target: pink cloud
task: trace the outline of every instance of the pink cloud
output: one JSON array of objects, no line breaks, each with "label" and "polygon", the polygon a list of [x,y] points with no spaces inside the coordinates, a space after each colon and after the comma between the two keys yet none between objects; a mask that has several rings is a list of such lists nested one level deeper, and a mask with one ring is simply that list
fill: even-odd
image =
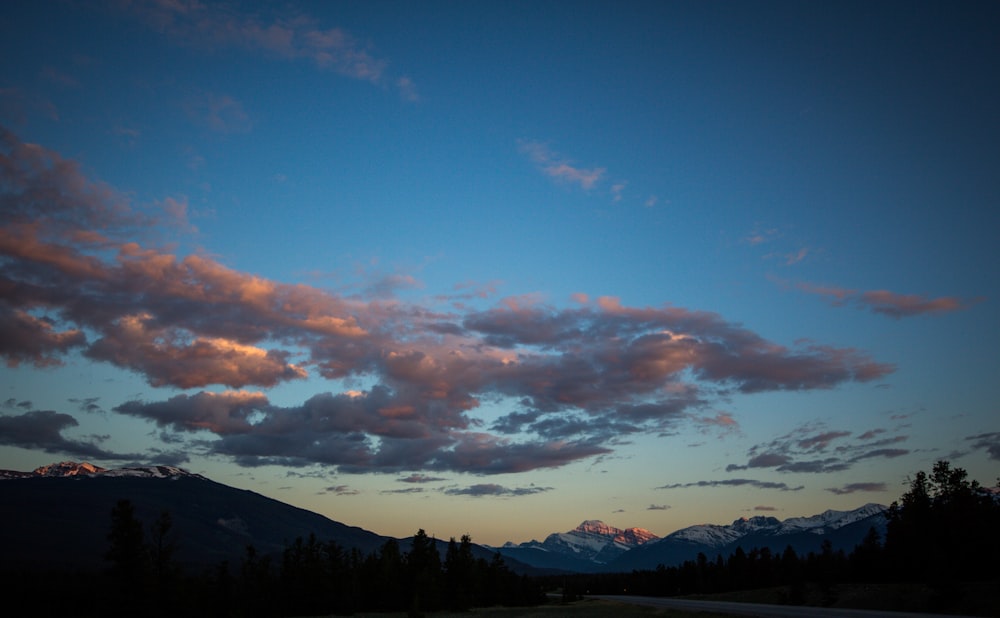
[{"label": "pink cloud", "polygon": [[864,292],[859,300],[873,312],[887,315],[896,319],[924,314],[950,312],[965,308],[963,304],[959,299],[952,297],[941,297],[933,299],[917,295],[903,295],[884,290]]},{"label": "pink cloud", "polygon": [[922,315],[948,313],[968,308],[969,303],[955,297],[929,298],[925,296],[913,294],[900,294],[886,290],[862,291],[837,287],[820,286],[800,281],[795,286],[802,291],[828,298],[833,306],[841,306],[850,303],[873,312],[897,319]]},{"label": "pink cloud", "polygon": [[571,162],[552,152],[545,144],[533,141],[521,140],[519,143],[521,151],[527,155],[543,173],[557,180],[564,181],[578,185],[586,190],[592,189],[595,185],[605,174],[606,168],[582,168],[571,164]]},{"label": "pink cloud", "polygon": [[39,368],[63,364],[59,357],[73,348],[82,346],[87,342],[84,335],[78,328],[58,332],[50,321],[29,314],[23,311],[9,308],[0,303],[0,356],[4,357],[8,367],[14,367],[23,362],[28,362]]},{"label": "pink cloud", "polygon": [[[4,132],[0,150],[0,285],[4,291],[0,305],[0,352],[8,363],[54,364],[74,349],[87,357],[140,373],[151,385],[191,389],[220,384],[234,389],[265,388],[305,377],[307,368],[325,379],[362,378],[375,384],[365,392],[314,396],[299,406],[279,408],[254,395],[253,405],[235,395],[190,397],[118,408],[177,431],[203,430],[217,435],[212,451],[248,465],[321,463],[352,471],[434,469],[501,473],[557,466],[608,452],[620,436],[639,431],[670,432],[683,422],[732,428],[736,422],[728,415],[704,416],[713,392],[823,389],[879,379],[894,369],[854,349],[806,343],[785,347],[717,314],[671,306],[628,307],[615,297],[577,295],[570,308],[549,307],[538,295],[507,297],[486,310],[457,307],[444,312],[394,299],[392,289],[418,284],[403,274],[378,282],[380,292],[364,297],[341,296],[306,285],[290,285],[233,269],[203,255],[178,256],[156,245],[160,217],[145,215],[114,189],[84,177],[74,163]],[[509,401],[516,409],[487,432],[476,414],[484,401]],[[471,295],[493,293],[491,285],[471,289]],[[522,442],[506,438],[518,430],[527,432]],[[182,212],[182,201],[167,207]]]}]

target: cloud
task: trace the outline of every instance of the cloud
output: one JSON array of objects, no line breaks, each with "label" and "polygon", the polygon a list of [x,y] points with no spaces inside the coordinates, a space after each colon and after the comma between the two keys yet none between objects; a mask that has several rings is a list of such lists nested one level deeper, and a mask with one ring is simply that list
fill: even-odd
[{"label": "cloud", "polygon": [[543,173],[556,180],[578,185],[585,190],[590,190],[605,174],[606,168],[583,168],[572,165],[570,161],[551,151],[545,143],[529,140],[519,140],[519,148]]},{"label": "cloud", "polygon": [[694,423],[706,429],[713,429],[717,430],[721,433],[740,433],[740,428],[739,423],[730,413],[718,411],[712,416],[701,416],[692,418]]},{"label": "cloud", "polygon": [[332,486],[325,488],[324,493],[331,493],[340,496],[345,496],[356,495],[360,494],[360,490],[353,489],[346,485],[339,485],[335,486]]},{"label": "cloud", "polygon": [[836,487],[828,488],[825,490],[838,495],[846,495],[859,492],[883,492],[887,491],[885,483],[877,482],[857,482],[844,485],[838,488]]},{"label": "cloud", "polygon": [[685,483],[668,484],[663,486],[657,487],[654,489],[668,489],[714,487],[731,487],[748,486],[760,489],[774,489],[782,491],[798,491],[804,489],[804,486],[791,487],[782,482],[773,482],[748,479],[724,479],[720,480],[701,481]]},{"label": "cloud", "polygon": [[669,505],[662,505],[650,504],[647,508],[646,510],[667,510],[671,508]]},{"label": "cloud", "polygon": [[62,364],[59,356],[67,353],[70,349],[83,346],[86,342],[85,334],[79,329],[56,330],[51,319],[36,317],[25,311],[13,308],[0,301],[0,353],[4,358],[8,367],[15,367],[24,362],[40,367],[53,366]]},{"label": "cloud", "polygon": [[790,266],[796,264],[804,260],[809,255],[809,250],[807,247],[803,247],[792,253],[784,255],[784,264]]},{"label": "cloud", "polygon": [[[311,17],[304,14],[266,16],[267,10],[245,15],[228,9],[222,5],[191,0],[174,0],[169,2],[124,3],[120,5],[127,13],[179,45],[205,50],[234,48],[290,61],[309,60],[320,70],[328,70],[347,77],[383,86],[388,80],[388,61],[373,55],[371,48],[340,28],[323,28]],[[402,97],[409,100],[417,100],[416,88],[409,77],[397,77],[394,82]]]},{"label": "cloud", "polygon": [[769,442],[755,445],[748,450],[749,460],[745,465],[730,464],[725,468],[727,472],[757,468],[772,468],[780,472],[805,473],[828,473],[849,470],[856,462],[873,458],[892,458],[908,454],[910,450],[885,447],[907,441],[908,435],[895,435],[873,440],[879,436],[886,434],[887,430],[879,428],[860,433],[854,440],[847,440],[853,436],[852,432],[840,430],[830,430],[821,424],[805,424]]},{"label": "cloud", "polygon": [[61,434],[66,430],[79,425],[76,419],[70,415],[49,410],[28,411],[18,416],[0,416],[0,444],[28,449],[39,449],[45,452],[63,454],[86,459],[104,460],[109,459],[127,459],[141,457],[135,454],[119,454],[105,450],[92,443],[68,439]]},{"label": "cloud", "polygon": [[873,312],[882,314],[896,319],[925,314],[947,313],[966,308],[965,304],[957,298],[951,297],[941,297],[933,299],[918,295],[903,295],[884,290],[862,292],[859,302],[866,306]]},{"label": "cloud", "polygon": [[781,237],[781,234],[777,228],[762,228],[758,226],[753,229],[753,231],[744,238],[744,242],[752,246],[768,243]]},{"label": "cloud", "polygon": [[411,78],[403,76],[397,79],[396,82],[396,86],[401,96],[406,100],[413,102],[418,102],[421,98],[415,85]]},{"label": "cloud", "polygon": [[950,313],[968,308],[971,304],[956,297],[942,297],[934,298],[913,294],[901,294],[885,290],[861,291],[846,288],[819,286],[801,281],[795,285],[800,291],[824,297],[834,306],[854,305],[859,308],[896,319],[927,315]]},{"label": "cloud", "polygon": [[184,108],[189,117],[196,123],[219,133],[248,133],[252,127],[252,121],[241,102],[230,96],[210,93],[187,99]]},{"label": "cloud", "polygon": [[104,336],[94,342],[85,352],[88,357],[142,372],[153,386],[174,385],[183,388],[193,388],[216,384],[238,388],[249,385],[273,386],[280,382],[306,377],[305,370],[287,362],[288,353],[280,350],[267,350],[224,338],[206,337],[186,337],[175,329],[155,328],[152,314],[123,316],[105,327]]},{"label": "cloud", "polygon": [[627,185],[627,182],[619,182],[612,185],[610,190],[612,195],[612,201],[616,203],[622,201],[622,193]]},{"label": "cloud", "polygon": [[1000,432],[992,432],[969,437],[965,440],[972,442],[972,448],[977,449],[985,449],[990,459],[1000,461]]},{"label": "cloud", "polygon": [[142,417],[155,422],[159,427],[170,427],[179,431],[193,431],[206,430],[218,434],[246,433],[252,430],[251,417],[260,410],[270,406],[264,393],[233,391],[227,391],[222,393],[202,392],[192,396],[181,394],[166,401],[146,404],[138,401],[129,401],[113,409],[120,414]]},{"label": "cloud", "polygon": [[[818,390],[877,380],[895,370],[858,350],[803,341],[788,348],[714,313],[673,306],[629,307],[616,298],[577,295],[570,308],[550,306],[533,296],[507,297],[484,309],[455,302],[446,310],[396,300],[391,291],[417,283],[403,275],[380,280],[363,294],[346,296],[306,285],[290,285],[235,270],[201,254],[175,255],[159,235],[184,229],[163,226],[164,207],[142,208],[117,190],[83,176],[77,164],[3,130],[0,136],[0,354],[8,364],[56,365],[71,353],[137,373],[155,388],[206,389],[224,385],[229,391],[174,394],[159,401],[127,401],[109,409],[155,423],[166,433],[207,432],[206,451],[244,465],[332,466],[349,473],[423,471],[499,474],[555,467],[609,453],[631,433],[672,434],[684,426],[736,428],[735,420],[713,404],[736,393]],[[317,394],[298,404],[276,406],[258,391],[305,378],[363,381],[367,391]],[[482,402],[501,403],[512,412],[487,421]],[[459,294],[493,295],[493,284],[479,288],[462,287]],[[816,434],[811,450],[826,445]]]},{"label": "cloud", "polygon": [[774,506],[762,505],[756,505],[753,510],[763,512],[774,512],[780,510]]},{"label": "cloud", "polygon": [[550,487],[538,487],[534,486],[517,488],[508,488],[504,486],[496,484],[476,484],[462,488],[452,488],[444,490],[444,493],[451,495],[462,495],[475,497],[492,496],[503,496],[516,497],[541,493],[554,489]]},{"label": "cloud", "polygon": [[398,478],[397,481],[407,483],[417,483],[421,484],[426,483],[443,481],[448,479],[438,477],[430,476],[418,473],[414,473],[406,477]]}]

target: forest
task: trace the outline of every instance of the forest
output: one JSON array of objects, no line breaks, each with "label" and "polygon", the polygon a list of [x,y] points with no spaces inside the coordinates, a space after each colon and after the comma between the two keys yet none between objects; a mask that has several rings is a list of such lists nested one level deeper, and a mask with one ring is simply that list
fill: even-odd
[{"label": "forest", "polygon": [[168,511],[146,525],[136,517],[133,503],[120,499],[110,513],[106,570],[95,573],[3,573],[12,600],[24,599],[32,614],[51,616],[231,616],[262,617],[352,614],[358,612],[401,612],[413,617],[442,610],[459,611],[492,606],[526,606],[546,603],[547,593],[557,592],[568,602],[587,594],[628,594],[658,596],[699,595],[763,588],[781,589],[780,603],[804,604],[806,587],[823,592],[819,604],[835,605],[838,585],[912,583],[926,587],[933,593],[927,611],[967,611],[969,603],[963,596],[963,585],[973,582],[1000,584],[1000,504],[996,490],[986,489],[948,461],[937,461],[930,473],[920,472],[910,479],[908,490],[888,509],[885,539],[874,529],[851,551],[835,550],[828,541],[802,556],[789,547],[779,553],[767,548],[738,548],[728,556],[705,556],[677,565],[627,573],[549,575],[534,577],[513,573],[497,552],[490,560],[474,556],[471,536],[450,539],[444,546],[420,529],[405,548],[393,538],[369,555],[311,536],[290,541],[279,555],[262,555],[251,545],[238,565],[224,562],[196,574],[183,571],[174,558],[178,545]]},{"label": "forest", "polygon": [[738,548],[727,557],[701,555],[680,565],[627,573],[583,575],[550,579],[550,585],[560,584],[569,599],[585,594],[627,594],[658,596],[701,595],[745,590],[780,587],[782,603],[804,604],[807,584],[821,590],[821,605],[836,604],[839,584],[917,584],[929,590],[930,603],[922,611],[961,611],[979,602],[963,598],[963,584],[978,582],[1000,584],[1000,495],[969,479],[966,471],[943,460],[936,462],[930,474],[920,471],[909,482],[909,490],[887,510],[887,528],[884,540],[874,528],[852,551],[834,550],[828,540],[821,543],[816,551],[799,556],[790,546],[777,553],[768,548]]}]

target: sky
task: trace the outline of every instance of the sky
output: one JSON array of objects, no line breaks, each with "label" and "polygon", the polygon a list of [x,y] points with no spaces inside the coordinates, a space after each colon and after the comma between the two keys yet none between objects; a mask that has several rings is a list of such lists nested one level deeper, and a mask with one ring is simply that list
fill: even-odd
[{"label": "sky", "polygon": [[24,470],[67,459],[108,467],[169,463],[385,535],[460,536],[491,545],[539,539],[590,518],[665,535],[686,526],[765,514],[783,519],[897,500],[912,475],[946,458],[989,487],[1000,477],[1000,250],[996,238],[1000,216],[1000,6],[993,2],[216,2],[189,0],[4,3],[0,15],[0,468]]}]

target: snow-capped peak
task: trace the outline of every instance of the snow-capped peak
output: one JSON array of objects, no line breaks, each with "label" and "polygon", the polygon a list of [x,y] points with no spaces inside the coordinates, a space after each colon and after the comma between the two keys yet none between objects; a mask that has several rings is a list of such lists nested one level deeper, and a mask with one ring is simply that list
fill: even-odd
[{"label": "snow-capped peak", "polygon": [[631,528],[624,530],[609,525],[599,520],[586,520],[569,532],[549,534],[541,544],[535,540],[525,543],[516,544],[511,542],[504,544],[505,548],[529,548],[564,554],[600,563],[605,563],[632,548],[658,538],[655,534],[641,528]]},{"label": "snow-capped peak", "polygon": [[589,534],[594,534],[602,536],[613,537],[621,533],[620,529],[606,524],[599,520],[586,520],[575,528],[574,531]]},{"label": "snow-capped peak", "polygon": [[103,473],[107,469],[85,462],[80,463],[69,461],[64,461],[36,468],[33,472],[34,475],[39,476],[55,477],[74,476]]},{"label": "snow-capped peak", "polygon": [[164,465],[125,467],[104,472],[103,476],[120,477],[164,478],[190,477],[205,478],[200,475],[191,473],[179,467]]},{"label": "snow-capped peak", "polygon": [[839,511],[831,509],[810,517],[796,517],[787,519],[781,522],[780,533],[799,531],[805,531],[817,533],[821,533],[825,530],[834,530],[883,512],[887,509],[884,505],[870,503],[850,511]]},{"label": "snow-capped peak", "polygon": [[126,467],[114,469],[107,469],[85,462],[80,463],[69,461],[65,461],[39,467],[32,472],[0,471],[0,479],[11,479],[37,477],[128,477],[151,478],[169,478],[192,477],[206,479],[200,475],[191,473],[175,466],[161,465]]}]

